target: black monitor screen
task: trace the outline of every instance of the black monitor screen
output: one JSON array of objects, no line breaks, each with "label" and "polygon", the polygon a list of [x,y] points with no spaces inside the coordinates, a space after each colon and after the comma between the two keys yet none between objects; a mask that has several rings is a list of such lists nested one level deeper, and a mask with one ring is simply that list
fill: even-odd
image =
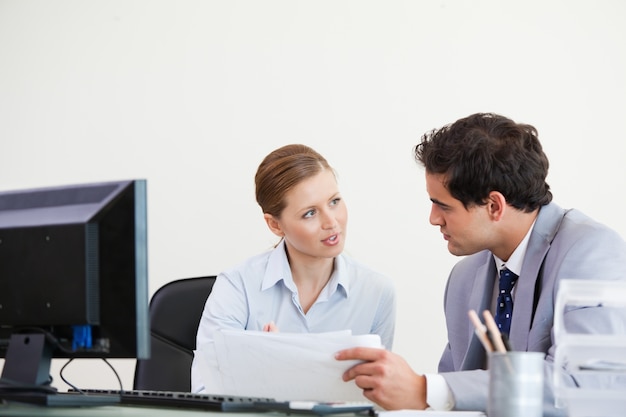
[{"label": "black monitor screen", "polygon": [[149,346],[147,252],[147,209],[145,180],[124,181],[0,192],[0,357],[6,357],[1,380],[38,385],[47,383],[50,358],[149,358]]}]

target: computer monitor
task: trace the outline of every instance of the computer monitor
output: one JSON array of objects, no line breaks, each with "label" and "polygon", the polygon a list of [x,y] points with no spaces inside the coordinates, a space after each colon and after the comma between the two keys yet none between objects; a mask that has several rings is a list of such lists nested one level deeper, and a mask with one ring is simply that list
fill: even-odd
[{"label": "computer monitor", "polygon": [[147,208],[145,180],[122,181],[0,192],[0,356],[5,358],[0,386],[36,387],[49,385],[51,358],[150,358],[149,339],[147,255]]}]

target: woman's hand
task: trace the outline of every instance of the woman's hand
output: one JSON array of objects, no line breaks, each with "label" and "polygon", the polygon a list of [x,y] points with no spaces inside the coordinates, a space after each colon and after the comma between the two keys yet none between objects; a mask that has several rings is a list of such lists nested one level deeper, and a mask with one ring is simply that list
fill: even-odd
[{"label": "woman's hand", "polygon": [[263,326],[263,331],[266,332],[279,332],[279,330],[275,323],[272,321]]}]

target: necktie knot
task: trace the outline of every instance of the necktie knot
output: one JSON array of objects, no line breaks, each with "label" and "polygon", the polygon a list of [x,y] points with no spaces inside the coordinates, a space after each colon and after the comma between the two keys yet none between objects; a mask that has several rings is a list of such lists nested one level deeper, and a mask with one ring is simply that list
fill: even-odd
[{"label": "necktie knot", "polygon": [[499,283],[500,293],[509,293],[511,292],[516,281],[518,276],[506,268],[505,268],[500,271],[500,278]]},{"label": "necktie knot", "polygon": [[502,333],[508,335],[510,330],[511,321],[512,317],[513,303],[511,292],[514,286],[518,276],[506,268],[500,271],[499,287],[499,291],[497,299],[496,312],[495,320],[501,332]]}]

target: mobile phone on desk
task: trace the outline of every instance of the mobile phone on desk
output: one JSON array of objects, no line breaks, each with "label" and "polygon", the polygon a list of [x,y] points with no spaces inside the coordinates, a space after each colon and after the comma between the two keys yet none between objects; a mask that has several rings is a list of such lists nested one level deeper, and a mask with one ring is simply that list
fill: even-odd
[{"label": "mobile phone on desk", "polygon": [[362,413],[368,415],[373,415],[374,405],[367,402],[354,402],[346,401],[328,402],[306,401],[286,401],[282,402],[278,402],[259,402],[255,403],[255,408],[261,410],[282,412],[288,414],[310,414],[322,416],[332,414],[358,414]]}]

